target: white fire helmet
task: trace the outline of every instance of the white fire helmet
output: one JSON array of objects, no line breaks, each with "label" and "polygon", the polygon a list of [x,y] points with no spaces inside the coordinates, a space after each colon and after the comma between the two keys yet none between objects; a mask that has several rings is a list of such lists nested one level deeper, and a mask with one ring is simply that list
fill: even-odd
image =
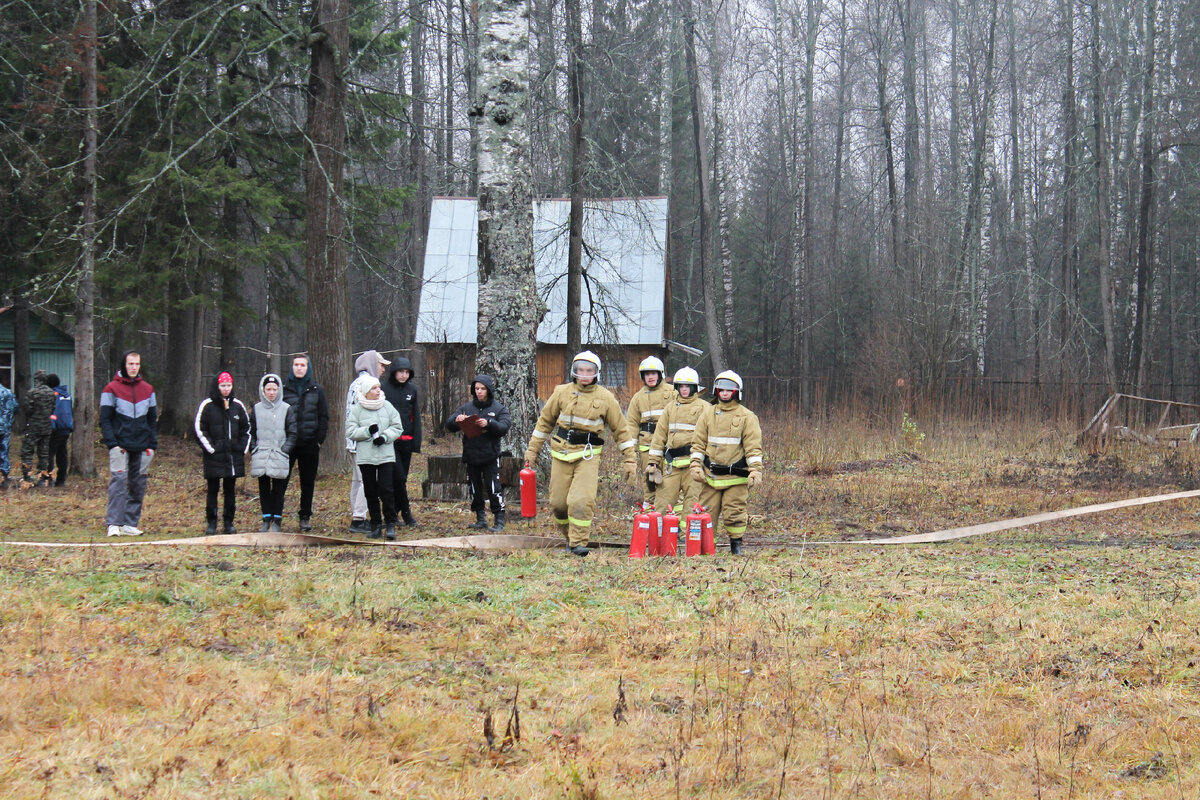
[{"label": "white fire helmet", "polygon": [[598,384],[600,379],[601,363],[600,357],[590,350],[585,350],[575,355],[572,361],[570,369],[570,375],[573,380],[578,378],[577,368],[582,364],[589,364],[595,367],[595,373],[594,383]]},{"label": "white fire helmet", "polygon": [[691,386],[691,396],[697,395],[700,391],[698,371],[690,367],[682,367],[676,372],[672,381],[677,390],[680,385],[687,385]]},{"label": "white fire helmet", "polygon": [[660,376],[665,375],[665,366],[660,358],[653,356],[649,356],[642,360],[638,367],[639,373],[643,373],[651,371],[656,371],[660,373]]},{"label": "white fire helmet", "polygon": [[740,375],[731,370],[725,370],[717,375],[714,380],[713,388],[714,394],[721,390],[731,390],[735,391],[735,398],[740,402],[742,398],[743,386],[743,381]]}]

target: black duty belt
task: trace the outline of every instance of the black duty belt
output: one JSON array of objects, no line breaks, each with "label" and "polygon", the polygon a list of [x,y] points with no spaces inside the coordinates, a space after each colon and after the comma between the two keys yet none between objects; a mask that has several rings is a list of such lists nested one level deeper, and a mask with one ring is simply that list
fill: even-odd
[{"label": "black duty belt", "polygon": [[740,459],[733,464],[727,465],[721,465],[712,463],[708,456],[704,456],[704,464],[712,475],[730,475],[742,477],[748,477],[749,471],[747,468],[747,462],[745,458]]},{"label": "black duty belt", "polygon": [[573,429],[567,429],[559,426],[556,430],[556,435],[572,445],[588,445],[599,446],[604,444],[604,439],[597,434],[590,432]]},{"label": "black duty belt", "polygon": [[650,421],[648,422],[642,422],[639,427],[642,432],[651,433],[655,432],[656,421]]},{"label": "black duty belt", "polygon": [[665,452],[665,459],[672,460],[681,458],[690,454],[691,450],[691,444],[686,445],[674,448],[668,448]]}]

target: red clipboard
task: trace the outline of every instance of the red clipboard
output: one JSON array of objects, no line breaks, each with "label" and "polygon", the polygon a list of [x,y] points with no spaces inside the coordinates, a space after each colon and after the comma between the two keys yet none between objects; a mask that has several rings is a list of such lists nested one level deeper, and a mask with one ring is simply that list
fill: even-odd
[{"label": "red clipboard", "polygon": [[461,432],[468,438],[475,438],[484,433],[488,429],[485,427],[479,427],[477,423],[484,418],[476,414],[471,414],[459,424]]}]

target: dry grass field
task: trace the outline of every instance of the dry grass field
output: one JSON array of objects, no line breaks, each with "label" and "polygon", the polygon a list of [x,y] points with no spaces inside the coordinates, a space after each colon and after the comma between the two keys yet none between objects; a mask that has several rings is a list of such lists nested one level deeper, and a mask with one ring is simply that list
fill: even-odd
[{"label": "dry grass field", "polygon": [[[1200,486],[1200,461],[1192,451],[1117,450],[1097,459],[1080,455],[1066,426],[946,424],[883,428],[836,418],[818,426],[766,423],[769,466],[743,557],[629,560],[620,549],[603,549],[582,560],[554,551],[494,555],[351,548],[288,550],[146,547],[45,550],[0,546],[0,796],[94,798],[1175,798],[1200,798],[1200,516],[1193,500],[1124,510],[944,544],[891,548],[811,544],[968,524]],[[0,496],[0,532],[5,540],[103,541],[103,482],[77,480],[64,490],[10,491]],[[151,476],[143,538],[198,535],[204,494],[194,454],[180,442],[167,447]],[[598,538],[628,541],[630,491],[605,478]],[[466,507],[416,501],[420,537],[465,533]],[[321,479],[317,533],[343,533],[345,480]],[[254,529],[257,506],[246,481],[238,528]],[[545,514],[509,531],[552,534]]]}]

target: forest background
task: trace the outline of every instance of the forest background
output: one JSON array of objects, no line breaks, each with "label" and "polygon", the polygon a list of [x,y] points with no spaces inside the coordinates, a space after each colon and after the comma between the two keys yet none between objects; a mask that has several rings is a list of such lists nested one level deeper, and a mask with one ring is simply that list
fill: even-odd
[{"label": "forest background", "polygon": [[[1089,410],[1087,399],[1121,389],[1166,398],[1192,400],[1200,369],[1197,341],[1197,82],[1199,9],[1189,0],[1030,2],[1026,0],[673,0],[669,2],[530,0],[506,4],[528,15],[529,193],[534,196],[669,196],[669,254],[675,338],[705,349],[773,393],[758,400],[810,409],[896,395],[1016,404]],[[351,349],[406,347],[413,342],[430,197],[478,193],[479,7],[464,1],[62,2],[0,0],[0,294],[5,305],[34,309],[92,346],[76,396],[85,415],[124,347],[142,348],[161,399],[165,430],[182,431],[209,375],[231,365],[246,376],[284,367],[276,354],[308,349],[333,396],[348,379]]]}]

